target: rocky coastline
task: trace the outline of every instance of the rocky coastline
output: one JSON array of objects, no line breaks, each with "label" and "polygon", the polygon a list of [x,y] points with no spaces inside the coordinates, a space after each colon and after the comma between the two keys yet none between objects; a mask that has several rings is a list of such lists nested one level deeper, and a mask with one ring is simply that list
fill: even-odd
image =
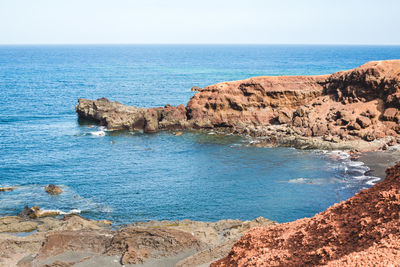
[{"label": "rocky coastline", "polygon": [[[27,208],[17,216],[0,217],[0,266],[48,267],[83,266],[207,266],[313,266],[321,265],[334,266],[395,266],[399,264],[400,217],[400,162],[395,166],[387,169],[387,178],[368,189],[363,190],[344,202],[338,203],[313,217],[281,224],[260,217],[252,221],[224,220],[216,222],[183,221],[161,221],[141,222],[120,226],[113,226],[111,222],[90,220],[77,215],[44,214],[38,207]],[[397,151],[400,143],[400,60],[368,62],[355,69],[327,75],[313,76],[298,76],[256,77],[245,80],[220,83],[203,88],[193,88],[197,92],[186,105],[143,108],[128,106],[102,98],[95,100],[79,99],[76,111],[80,119],[94,122],[113,130],[142,131],[149,134],[164,130],[174,131],[179,136],[183,130],[211,130],[255,137],[257,146],[287,146],[305,149],[337,149],[371,153],[360,156],[373,161],[379,150]],[[54,184],[47,188],[49,194],[61,194]],[[6,187],[1,193],[12,191],[13,187]]]},{"label": "rocky coastline", "polygon": [[370,62],[352,70],[338,72],[331,75],[309,76],[270,76],[256,77],[245,80],[219,83],[198,90],[186,105],[145,108],[129,106],[103,98],[96,100],[79,99],[75,110],[80,118],[96,122],[112,130],[142,130],[147,133],[153,133],[162,130],[181,130],[212,129],[242,135],[248,135],[258,138],[259,145],[272,146],[287,146],[305,149],[342,149],[362,151],[372,151],[383,150],[400,143],[400,60],[387,60]]}]

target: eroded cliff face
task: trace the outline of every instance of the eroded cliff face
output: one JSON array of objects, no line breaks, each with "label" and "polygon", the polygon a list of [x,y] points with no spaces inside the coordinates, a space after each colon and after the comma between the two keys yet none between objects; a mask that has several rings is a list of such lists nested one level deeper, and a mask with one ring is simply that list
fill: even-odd
[{"label": "eroded cliff face", "polygon": [[217,125],[233,127],[239,123],[244,123],[263,124],[268,125],[274,122],[276,115],[273,110],[280,108],[292,108],[304,105],[308,103],[322,94],[323,90],[322,84],[329,76],[316,76],[312,77],[302,76],[286,76],[270,77],[266,76],[251,78],[246,80],[220,83],[204,88],[201,92],[196,94],[187,104],[188,116],[191,121],[196,122],[208,120],[211,127]]},{"label": "eroded cliff face", "polygon": [[368,141],[387,136],[393,136],[400,132],[399,124],[400,118],[400,60],[391,60],[389,61],[369,62],[356,69],[323,76],[294,76],[260,77],[252,78],[247,80],[221,83],[206,87],[192,98],[187,106],[188,116],[191,121],[195,122],[208,121],[211,126],[219,125],[237,128],[239,134],[242,123],[251,126],[285,125],[301,136],[320,136],[331,141],[333,136],[346,140],[362,139]]},{"label": "eroded cliff face", "polygon": [[227,257],[213,263],[211,267],[224,266],[315,266],[319,265],[330,266],[398,266],[400,262],[399,246],[400,242],[400,162],[396,166],[386,169],[387,176],[385,180],[375,185],[369,189],[363,190],[347,200],[333,206],[311,218],[302,219],[292,222],[273,226],[256,228],[251,230],[236,243]]},{"label": "eroded cliff face", "polygon": [[[328,148],[343,148],[347,146],[322,146],[320,142],[331,143],[351,143],[348,148],[363,146],[362,142],[369,142],[385,139],[375,143],[372,150],[386,147],[400,142],[400,60],[368,62],[353,70],[339,72],[331,75],[309,76],[272,76],[256,77],[244,80],[220,83],[206,87],[194,95],[186,106],[155,108],[146,109],[126,106],[103,98],[96,101],[80,99],[76,109],[80,117],[94,120],[111,129],[142,129],[146,132],[154,132],[164,129],[196,129],[221,127],[237,134],[247,134],[258,137],[266,137],[266,142],[281,145],[297,146],[298,140],[307,140],[309,148],[319,147]],[[319,141],[319,144],[310,144],[308,137]]]}]

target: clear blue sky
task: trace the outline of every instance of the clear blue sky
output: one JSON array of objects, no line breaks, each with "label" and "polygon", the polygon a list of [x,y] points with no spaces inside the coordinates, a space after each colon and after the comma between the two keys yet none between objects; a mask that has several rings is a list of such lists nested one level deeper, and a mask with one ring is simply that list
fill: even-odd
[{"label": "clear blue sky", "polygon": [[93,43],[104,44],[115,43],[119,44],[132,43],[181,43],[212,44],[216,43],[287,44],[400,44],[400,0],[242,0],[79,0],[0,0],[0,44],[84,44]]}]

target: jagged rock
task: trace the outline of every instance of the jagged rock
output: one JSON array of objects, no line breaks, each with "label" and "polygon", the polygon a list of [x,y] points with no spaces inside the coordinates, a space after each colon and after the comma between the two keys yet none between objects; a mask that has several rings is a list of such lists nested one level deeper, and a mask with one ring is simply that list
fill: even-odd
[{"label": "jagged rock", "polygon": [[55,195],[61,194],[63,191],[59,186],[52,184],[45,186],[45,190],[48,194]]}]

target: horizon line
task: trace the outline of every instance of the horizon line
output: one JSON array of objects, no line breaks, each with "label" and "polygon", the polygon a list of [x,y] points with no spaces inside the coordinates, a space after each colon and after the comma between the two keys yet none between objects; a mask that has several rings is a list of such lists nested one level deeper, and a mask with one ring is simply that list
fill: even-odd
[{"label": "horizon line", "polygon": [[0,46],[61,46],[65,46],[72,45],[70,46],[89,45],[97,45],[101,46],[114,45],[166,45],[164,46],[171,45],[194,45],[192,46],[199,45],[210,45],[208,46],[214,45],[218,46],[227,45],[238,46],[243,45],[266,46],[270,45],[273,46],[277,45],[298,46],[400,46],[400,44],[383,44],[375,43],[377,44],[359,43],[337,43],[339,44],[331,43],[0,43]]}]

